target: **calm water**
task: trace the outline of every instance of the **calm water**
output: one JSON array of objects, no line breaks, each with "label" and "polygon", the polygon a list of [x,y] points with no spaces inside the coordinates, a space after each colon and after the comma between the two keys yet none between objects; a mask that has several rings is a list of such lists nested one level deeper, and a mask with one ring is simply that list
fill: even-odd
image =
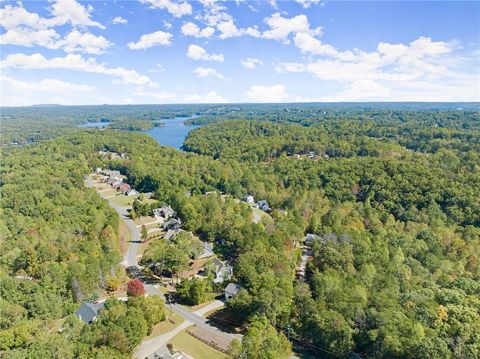
[{"label": "calm water", "polygon": [[79,125],[78,127],[83,128],[99,128],[104,127],[111,123],[112,122],[87,122],[87,123]]},{"label": "calm water", "polygon": [[184,125],[184,121],[188,119],[198,117],[196,116],[189,117],[181,117],[169,119],[164,119],[160,120],[166,125],[161,127],[156,127],[144,132],[154,138],[160,145],[165,146],[173,147],[179,149],[182,145],[189,132],[194,129],[201,126],[188,126]]}]

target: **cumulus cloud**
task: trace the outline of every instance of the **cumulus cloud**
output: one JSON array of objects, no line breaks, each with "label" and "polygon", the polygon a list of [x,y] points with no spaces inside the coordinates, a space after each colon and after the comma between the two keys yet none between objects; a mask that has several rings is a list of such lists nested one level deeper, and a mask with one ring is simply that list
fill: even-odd
[{"label": "cumulus cloud", "polygon": [[51,49],[58,49],[60,46],[58,42],[60,36],[55,30],[51,29],[43,29],[39,30],[28,28],[11,28],[5,33],[0,35],[0,44],[5,45],[9,44],[13,45],[29,47],[35,46],[39,46]]},{"label": "cumulus cloud", "polygon": [[89,26],[98,27],[105,30],[105,26],[91,19],[91,12],[93,11],[93,7],[90,5],[86,6],[86,7],[74,0],[56,0],[52,5],[51,9],[51,13],[53,16],[53,18],[48,20],[53,26],[57,26],[62,25],[69,23],[73,26]]},{"label": "cumulus cloud", "polygon": [[102,36],[96,36],[90,33],[81,33],[77,30],[73,30],[61,41],[59,43],[65,52],[69,53],[76,52],[80,52],[92,54],[101,54],[106,49],[112,45],[107,39]]},{"label": "cumulus cloud", "polygon": [[7,30],[4,34],[0,35],[0,43],[28,47],[39,46],[51,49],[63,49],[67,52],[82,52],[94,54],[100,54],[112,44],[102,36],[97,36],[85,31],[81,32],[75,29],[69,33],[62,40],[60,35],[52,28],[68,24],[74,27],[80,27],[84,28],[88,26],[98,27],[104,29],[103,25],[91,19],[91,13],[94,9],[90,6],[86,7],[74,0],[55,0],[50,9],[51,18],[44,18],[35,13],[29,12],[19,2],[18,6],[7,5],[0,13],[0,25]]},{"label": "cumulus cloud", "polygon": [[277,12],[263,21],[271,28],[268,30],[264,31],[261,37],[266,39],[270,39],[282,41],[285,43],[289,43],[288,36],[292,33],[305,33],[313,35],[320,35],[322,31],[321,26],[311,30],[307,16],[302,14],[291,18],[284,18],[281,14]]},{"label": "cumulus cloud", "polygon": [[215,32],[215,28],[208,26],[202,29],[199,28],[196,24],[191,22],[186,22],[188,23],[183,24],[181,28],[182,33],[187,36],[191,36],[199,38],[203,38],[201,37],[207,38],[211,37],[214,33]]},{"label": "cumulus cloud", "polygon": [[219,62],[223,62],[224,60],[224,55],[222,54],[208,54],[208,53],[205,49],[200,46],[193,44],[188,47],[187,56],[188,57],[194,60],[215,61]]},{"label": "cumulus cloud", "polygon": [[102,74],[118,78],[122,83],[148,86],[156,88],[159,85],[152,81],[146,76],[142,75],[135,71],[119,67],[112,68],[96,62],[94,58],[84,59],[81,55],[73,54],[66,55],[65,57],[57,57],[49,59],[45,58],[42,54],[37,53],[32,55],[18,54],[10,54],[2,61],[0,61],[0,69],[17,68],[34,70],[51,69],[64,69],[89,73]]},{"label": "cumulus cloud", "polygon": [[251,86],[249,90],[245,94],[250,101],[255,102],[265,102],[269,103],[274,102],[282,102],[288,98],[287,88],[283,85],[277,84],[269,86],[261,85]]},{"label": "cumulus cloud", "polygon": [[119,16],[115,17],[112,21],[112,24],[127,24],[128,22],[128,20]]},{"label": "cumulus cloud", "polygon": [[275,68],[276,72],[310,73],[323,81],[333,81],[343,85],[343,90],[335,94],[321,99],[325,101],[392,100],[403,101],[442,101],[467,100],[476,101],[480,96],[480,91],[478,87],[479,75],[464,73],[461,66],[467,59],[454,55],[455,47],[452,43],[448,43],[441,41],[434,41],[427,37],[421,37],[407,44],[393,44],[382,42],[378,44],[376,51],[367,52],[356,49],[349,51],[340,51],[328,44],[323,43],[309,34],[295,34],[295,45],[304,53],[320,57],[320,59],[313,59],[305,63],[294,62],[277,64]]},{"label": "cumulus cloud", "polygon": [[130,42],[126,45],[133,50],[145,49],[160,45],[164,46],[172,44],[171,43],[172,34],[167,32],[158,31],[151,33],[142,35],[139,40],[140,41],[134,42]]},{"label": "cumulus cloud", "polygon": [[192,7],[188,2],[184,1],[177,2],[170,0],[139,0],[143,3],[148,4],[153,8],[157,8],[161,9],[166,10],[175,17],[181,17],[185,15],[192,15]]},{"label": "cumulus cloud", "polygon": [[102,36],[97,36],[90,33],[82,33],[77,30],[74,30],[67,34],[63,39],[52,29],[37,30],[24,28],[9,29],[5,34],[0,35],[0,44],[4,45],[8,44],[28,47],[39,46],[51,49],[62,49],[66,52],[70,53],[75,52],[80,52],[92,54],[99,54],[103,53],[105,49],[111,46],[111,42]]},{"label": "cumulus cloud", "polygon": [[243,66],[248,69],[255,69],[257,65],[263,65],[263,63],[261,60],[254,58],[247,58],[241,61],[242,66]]},{"label": "cumulus cloud", "polygon": [[223,75],[213,68],[207,67],[198,67],[194,69],[193,72],[197,77],[215,77],[221,79],[225,79],[225,77]]}]

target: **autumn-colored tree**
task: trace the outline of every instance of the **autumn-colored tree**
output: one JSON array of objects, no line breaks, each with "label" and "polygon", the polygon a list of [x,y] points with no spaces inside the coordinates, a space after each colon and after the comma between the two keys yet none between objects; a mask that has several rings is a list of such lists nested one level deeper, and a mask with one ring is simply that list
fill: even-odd
[{"label": "autumn-colored tree", "polygon": [[128,282],[127,289],[127,295],[132,297],[143,296],[145,292],[145,289],[143,283],[137,278],[136,278]]}]

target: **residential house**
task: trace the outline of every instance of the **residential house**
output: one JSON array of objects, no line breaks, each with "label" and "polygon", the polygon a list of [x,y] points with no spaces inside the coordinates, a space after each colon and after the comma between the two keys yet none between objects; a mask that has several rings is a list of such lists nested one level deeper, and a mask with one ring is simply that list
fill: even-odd
[{"label": "residential house", "polygon": [[181,227],[181,220],[178,218],[172,218],[167,221],[163,223],[163,228],[166,230],[173,230],[180,229]]},{"label": "residential house", "polygon": [[203,252],[200,254],[199,259],[201,259],[211,257],[214,255],[213,248],[212,244],[211,244],[207,242],[202,242],[202,244]]},{"label": "residential house", "polygon": [[127,195],[127,193],[131,190],[131,186],[127,183],[122,183],[118,186],[117,190],[121,191],[123,193],[121,194]]},{"label": "residential house", "polygon": [[270,210],[270,208],[268,204],[267,200],[259,200],[257,204],[259,209],[260,209],[265,212],[269,212]]},{"label": "residential house", "polygon": [[188,357],[180,351],[170,351],[170,349],[166,346],[168,345],[163,345],[147,357],[144,359],[187,359]]},{"label": "residential house", "polygon": [[310,233],[307,233],[307,234],[304,239],[304,243],[309,246],[312,245],[315,240],[318,240],[322,238],[318,235]]},{"label": "residential house", "polygon": [[104,302],[98,303],[94,303],[84,302],[76,312],[76,315],[84,322],[88,324],[89,324],[95,321],[98,315],[99,311],[103,308],[104,304]]},{"label": "residential house", "polygon": [[247,203],[254,204],[255,202],[254,196],[249,194],[247,194],[243,197],[243,201]]},{"label": "residential house", "polygon": [[212,263],[215,272],[215,276],[214,283],[221,283],[230,279],[233,275],[233,268],[229,265],[221,261],[217,258],[215,256],[215,258]]},{"label": "residential house", "polygon": [[170,218],[175,216],[176,214],[176,212],[169,206],[162,206],[164,207],[154,209],[153,212],[155,217],[160,218],[167,220]]},{"label": "residential house", "polygon": [[132,188],[125,194],[128,196],[134,196],[138,194],[138,190],[137,192],[136,190]]},{"label": "residential house", "polygon": [[233,283],[229,283],[224,290],[225,300],[227,301],[237,295],[241,288],[238,284]]},{"label": "residential house", "polygon": [[112,183],[112,187],[116,190],[120,189],[119,188],[122,184],[122,180],[116,180],[116,181]]}]

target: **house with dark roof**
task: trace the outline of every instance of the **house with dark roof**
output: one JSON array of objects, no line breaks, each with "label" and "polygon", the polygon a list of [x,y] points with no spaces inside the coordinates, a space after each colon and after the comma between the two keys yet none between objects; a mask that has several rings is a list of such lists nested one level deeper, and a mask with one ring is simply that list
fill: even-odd
[{"label": "house with dark roof", "polygon": [[269,212],[270,210],[269,204],[268,204],[267,200],[259,200],[257,204],[259,209],[265,212]]},{"label": "house with dark roof", "polygon": [[95,321],[98,315],[99,311],[103,308],[105,302],[97,303],[84,302],[76,312],[76,315],[84,322],[88,324],[89,324]]},{"label": "house with dark roof", "polygon": [[167,221],[163,223],[163,228],[166,230],[176,230],[181,228],[181,220],[178,218],[172,218]]}]

